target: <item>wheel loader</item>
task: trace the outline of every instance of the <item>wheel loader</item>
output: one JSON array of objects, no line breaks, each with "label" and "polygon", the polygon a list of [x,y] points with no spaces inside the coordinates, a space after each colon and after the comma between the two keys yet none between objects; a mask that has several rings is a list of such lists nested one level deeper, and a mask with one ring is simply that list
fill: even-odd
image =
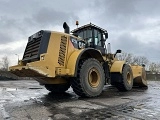
[{"label": "wheel loader", "polygon": [[[28,38],[28,42],[26,46],[22,60],[19,60],[18,65],[12,66],[9,69],[9,71],[20,77],[32,77],[40,83],[40,85],[44,85],[46,89],[54,93],[59,93],[64,92],[69,89],[70,85],[72,87],[74,92],[79,96],[84,97],[95,97],[101,94],[101,93],[105,84],[110,84],[114,86],[120,91],[127,91],[131,90],[133,86],[147,87],[146,75],[144,67],[135,65],[135,66],[128,64],[124,61],[120,61],[115,58],[116,54],[121,53],[121,50],[117,50],[114,54],[110,52],[110,44],[106,45],[105,43],[108,37],[108,32],[104,29],[97,26],[91,23],[80,27],[78,27],[70,32],[70,29],[66,22],[63,23],[64,32],[60,32],[52,31],[42,30],[32,35]],[[76,22],[77,27],[79,22]]]}]

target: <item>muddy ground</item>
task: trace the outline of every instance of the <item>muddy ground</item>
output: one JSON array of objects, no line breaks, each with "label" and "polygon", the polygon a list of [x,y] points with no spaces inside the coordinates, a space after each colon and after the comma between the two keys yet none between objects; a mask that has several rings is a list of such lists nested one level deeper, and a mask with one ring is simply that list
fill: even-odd
[{"label": "muddy ground", "polygon": [[54,94],[49,92],[42,86],[40,86],[38,82],[30,80],[20,80],[16,81],[0,81],[0,120],[73,120],[115,120],[160,120],[160,81],[148,81],[149,86],[148,89],[140,88],[134,88],[128,92],[120,92],[115,88],[111,86],[106,85],[102,93],[99,97],[95,98],[83,98],[79,97],[73,92],[71,88],[64,94]]}]

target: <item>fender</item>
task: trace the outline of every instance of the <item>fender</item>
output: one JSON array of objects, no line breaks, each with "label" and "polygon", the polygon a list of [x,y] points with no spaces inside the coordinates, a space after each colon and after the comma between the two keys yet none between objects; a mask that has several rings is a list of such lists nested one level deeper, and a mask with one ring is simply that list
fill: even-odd
[{"label": "fender", "polygon": [[98,50],[91,48],[87,48],[85,49],[79,50],[75,50],[71,55],[68,60],[67,67],[67,69],[71,70],[70,71],[70,75],[75,77],[77,76],[77,72],[78,64],[81,58],[83,57],[84,59],[87,58],[94,58],[101,62],[104,61],[102,56],[100,52]]},{"label": "fender", "polygon": [[83,50],[75,50],[71,55],[68,60],[67,67],[67,69],[69,69],[71,77],[72,76],[74,76],[76,64],[78,56],[80,55]]},{"label": "fender", "polygon": [[125,61],[115,61],[112,65],[110,71],[112,73],[117,72],[115,73],[119,72],[117,73],[122,73],[122,69],[124,64],[125,64]]}]

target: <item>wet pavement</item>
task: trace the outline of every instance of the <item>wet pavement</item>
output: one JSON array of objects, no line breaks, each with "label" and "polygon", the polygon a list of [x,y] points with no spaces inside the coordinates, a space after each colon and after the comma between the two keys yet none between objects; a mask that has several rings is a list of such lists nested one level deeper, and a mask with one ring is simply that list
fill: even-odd
[{"label": "wet pavement", "polygon": [[99,97],[93,98],[83,98],[79,97],[73,92],[71,88],[65,93],[61,94],[54,94],[49,92],[42,86],[40,86],[38,82],[30,80],[21,80],[17,81],[0,81],[0,120],[73,120],[131,120],[160,120],[160,81],[149,81],[149,85],[148,89],[141,88],[137,87],[128,92],[120,92],[115,88],[111,86],[105,86],[102,93]]}]

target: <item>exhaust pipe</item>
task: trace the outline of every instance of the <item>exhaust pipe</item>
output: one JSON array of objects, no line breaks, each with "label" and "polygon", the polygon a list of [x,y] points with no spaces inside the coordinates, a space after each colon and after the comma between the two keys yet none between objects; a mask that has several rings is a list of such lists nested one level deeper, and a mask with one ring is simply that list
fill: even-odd
[{"label": "exhaust pipe", "polygon": [[63,23],[64,33],[70,34],[68,33],[70,33],[70,29],[66,22]]}]

